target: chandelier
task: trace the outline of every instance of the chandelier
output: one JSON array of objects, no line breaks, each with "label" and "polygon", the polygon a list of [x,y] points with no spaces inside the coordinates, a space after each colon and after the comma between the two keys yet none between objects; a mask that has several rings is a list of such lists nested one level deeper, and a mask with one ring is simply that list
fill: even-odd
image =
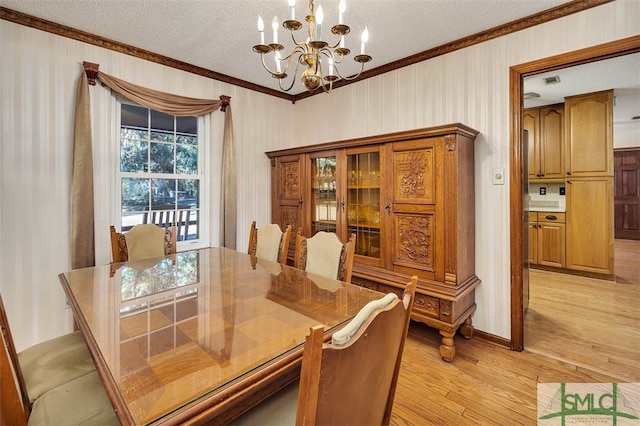
[{"label": "chandelier", "polygon": [[[320,87],[326,92],[331,92],[333,81],[340,79],[349,81],[357,79],[363,72],[365,64],[373,58],[365,53],[365,46],[369,36],[367,26],[361,36],[361,44],[360,53],[352,59],[361,65],[357,75],[345,76],[341,74],[338,67],[350,53],[349,49],[345,47],[345,37],[350,31],[350,27],[343,23],[343,16],[346,9],[346,0],[341,0],[339,4],[339,22],[331,28],[331,32],[335,37],[333,46],[322,38],[322,26],[324,15],[321,4],[315,12],[313,0],[309,1],[309,13],[305,18],[307,25],[307,35],[305,41],[297,41],[294,33],[302,28],[302,23],[295,19],[295,0],[288,0],[290,11],[290,19],[283,22],[282,26],[290,32],[294,45],[289,54],[283,57],[281,53],[285,47],[278,42],[278,31],[279,23],[276,15],[272,21],[273,39],[271,44],[265,44],[264,35],[264,21],[258,15],[258,29],[260,37],[260,44],[253,46],[253,51],[260,54],[263,67],[278,81],[281,90],[288,91],[292,88],[297,78],[298,70],[301,64],[304,70],[301,76],[302,83],[310,92]],[[273,53],[275,65],[275,71],[269,68],[264,58],[267,53]],[[290,84],[286,87],[282,83],[288,76],[288,70],[295,64]],[[323,56],[328,64],[326,75],[323,71]]]}]

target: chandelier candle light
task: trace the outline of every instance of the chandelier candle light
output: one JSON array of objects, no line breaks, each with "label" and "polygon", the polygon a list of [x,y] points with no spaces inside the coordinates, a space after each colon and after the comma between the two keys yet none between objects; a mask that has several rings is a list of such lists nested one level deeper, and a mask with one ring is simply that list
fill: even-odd
[{"label": "chandelier candle light", "polygon": [[[371,61],[372,57],[364,53],[369,34],[367,26],[362,33],[361,38],[360,54],[355,56],[354,60],[362,65],[359,72],[351,76],[343,76],[337,67],[351,51],[345,47],[345,37],[350,31],[350,27],[343,23],[346,6],[346,0],[341,0],[339,4],[339,15],[338,24],[331,27],[331,33],[337,37],[335,44],[331,45],[322,39],[324,12],[320,4],[315,12],[313,0],[309,2],[310,13],[304,18],[307,22],[307,37],[305,41],[297,42],[294,32],[302,28],[302,23],[295,19],[295,0],[288,0],[290,11],[290,19],[283,22],[282,26],[290,31],[294,46],[288,56],[282,57],[281,52],[285,47],[278,42],[278,34],[279,22],[276,15],[272,21],[272,43],[265,45],[264,24],[262,17],[258,15],[258,28],[260,39],[260,44],[253,46],[253,50],[261,55],[262,65],[273,77],[278,79],[280,89],[288,91],[292,88],[296,80],[299,65],[303,65],[306,69],[302,72],[301,81],[308,90],[312,91],[320,87],[327,93],[331,91],[333,82],[339,78],[348,81],[357,79],[363,72],[365,63]],[[283,87],[283,81],[288,77],[287,73],[292,62],[296,62],[291,83],[287,88]],[[275,72],[268,67],[265,61],[265,54],[274,52]],[[323,76],[322,61],[324,56],[328,65],[328,74]],[[329,84],[323,84],[323,80]]]}]

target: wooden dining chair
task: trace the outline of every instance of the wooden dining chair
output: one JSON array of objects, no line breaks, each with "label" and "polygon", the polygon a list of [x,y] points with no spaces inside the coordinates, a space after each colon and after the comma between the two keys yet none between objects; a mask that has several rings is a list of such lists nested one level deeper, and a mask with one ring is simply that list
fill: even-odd
[{"label": "wooden dining chair", "polygon": [[389,425],[396,387],[418,279],[414,276],[406,286],[401,299],[395,294],[391,293],[364,306],[352,321],[333,335],[331,343],[324,343],[324,327],[320,325],[312,327],[304,345],[300,380],[286,387],[233,421],[232,425]]},{"label": "wooden dining chair", "polygon": [[302,236],[300,229],[296,235],[296,240],[294,260],[294,266],[307,272],[328,278],[335,279],[346,282],[351,282],[352,271],[354,258],[356,236],[352,233],[347,243],[342,243],[335,233],[320,231],[310,238]]},{"label": "wooden dining chair", "polygon": [[31,426],[70,425],[120,425],[112,406],[97,371],[81,376],[51,389],[35,400],[32,406],[27,403],[20,384],[21,371],[16,367],[17,363],[10,353],[13,342],[6,328],[2,326],[0,331],[0,378],[0,425],[27,425]]},{"label": "wooden dining chair", "polygon": [[165,229],[153,224],[140,224],[135,226],[125,233],[118,233],[113,225],[110,226],[112,257],[114,263],[151,258],[156,257],[161,257],[176,253],[176,228],[175,224]]},{"label": "wooden dining chair", "polygon": [[279,225],[275,224],[268,224],[257,230],[256,223],[254,220],[251,225],[248,248],[248,254],[252,255],[258,258],[283,264],[287,263],[287,254],[292,230],[292,226],[289,224],[283,233]]},{"label": "wooden dining chair", "polygon": [[7,348],[16,373],[21,395],[26,406],[30,408],[33,402],[52,389],[82,376],[95,372],[96,368],[82,335],[79,331],[66,334],[29,347],[19,352],[15,348],[6,312],[1,295],[0,296],[0,327],[7,343]]}]

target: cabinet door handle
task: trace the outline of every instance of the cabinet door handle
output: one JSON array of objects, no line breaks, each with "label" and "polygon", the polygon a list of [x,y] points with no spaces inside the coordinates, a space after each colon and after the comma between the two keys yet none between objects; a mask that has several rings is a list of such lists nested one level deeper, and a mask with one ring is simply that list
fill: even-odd
[{"label": "cabinet door handle", "polygon": [[544,219],[551,220],[557,220],[557,217],[554,215],[548,215],[544,217],[546,218]]},{"label": "cabinet door handle", "polygon": [[572,182],[570,181],[566,181],[567,184],[572,184]]},{"label": "cabinet door handle", "polygon": [[301,197],[299,200],[299,205],[300,207],[303,203],[303,199]]},{"label": "cabinet door handle", "polygon": [[390,200],[387,200],[387,204],[386,204],[385,208],[388,214],[392,213],[391,212],[391,205]]},{"label": "cabinet door handle", "polygon": [[571,175],[571,172],[569,171],[565,173],[569,176]]}]

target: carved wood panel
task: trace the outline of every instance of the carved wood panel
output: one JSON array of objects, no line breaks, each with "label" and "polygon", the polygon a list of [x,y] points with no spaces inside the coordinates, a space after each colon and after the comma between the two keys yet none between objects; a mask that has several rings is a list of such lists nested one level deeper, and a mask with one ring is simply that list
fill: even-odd
[{"label": "carved wood panel", "polygon": [[295,240],[295,234],[300,223],[300,211],[299,207],[285,206],[280,207],[281,217],[280,225],[282,229],[285,229],[287,225],[292,225],[292,240]]},{"label": "carved wood panel", "polygon": [[280,182],[282,182],[281,193],[282,198],[293,199],[300,199],[300,164],[297,160],[296,162],[288,162],[282,164]]},{"label": "carved wood panel", "polygon": [[394,251],[395,255],[394,264],[428,271],[434,271],[434,243],[435,215],[431,213],[425,214],[394,214],[394,233],[395,237],[394,246]]},{"label": "carved wood panel", "polygon": [[435,203],[435,188],[434,167],[435,155],[433,146],[428,148],[394,152],[393,158],[394,202]]}]

